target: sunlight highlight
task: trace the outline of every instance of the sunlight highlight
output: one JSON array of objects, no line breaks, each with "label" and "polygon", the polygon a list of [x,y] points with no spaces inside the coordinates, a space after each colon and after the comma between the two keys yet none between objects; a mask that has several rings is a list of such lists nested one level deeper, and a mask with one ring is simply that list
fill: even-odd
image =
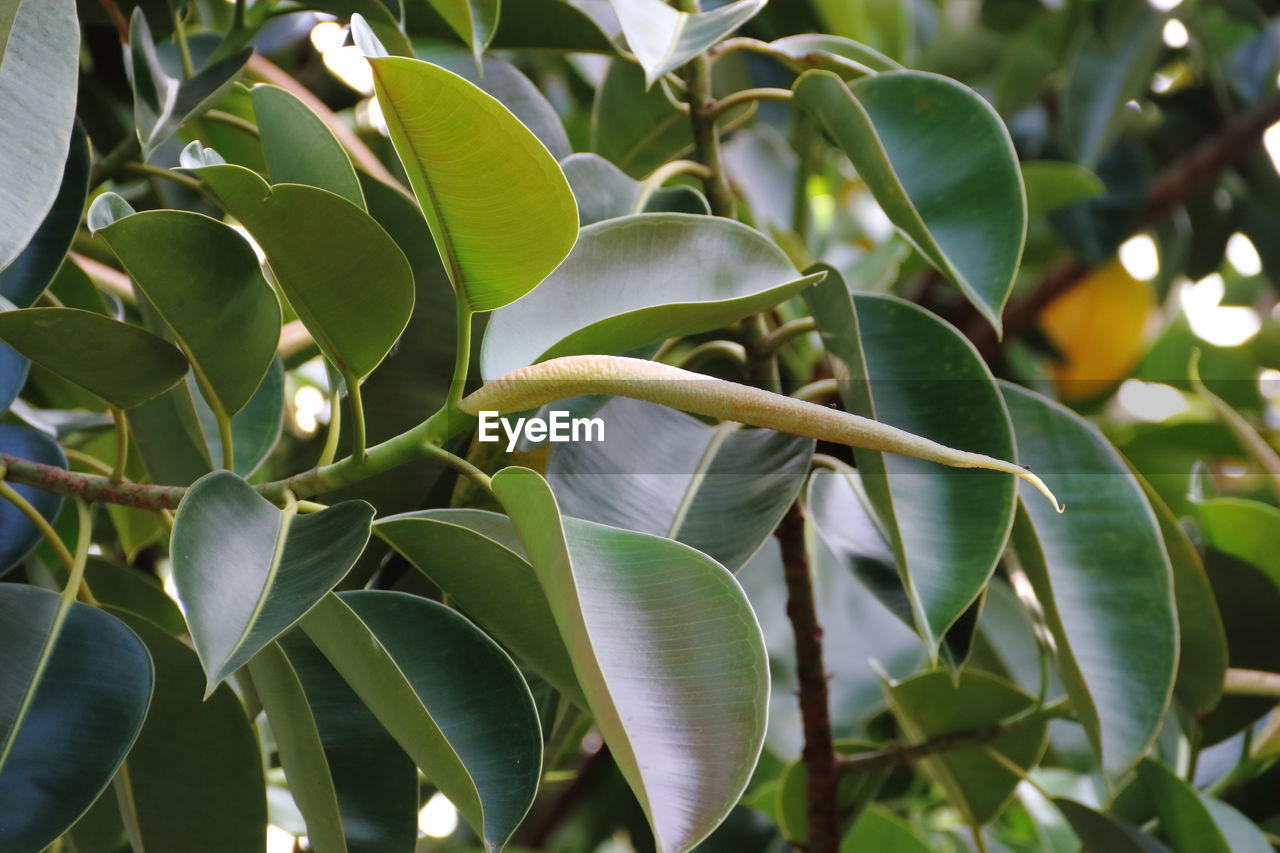
[{"label": "sunlight highlight", "polygon": [[267,853],[293,853],[296,841],[296,837],[290,833],[274,825],[267,825]]},{"label": "sunlight highlight", "polygon": [[310,385],[304,385],[297,390],[294,397],[294,420],[298,429],[304,433],[313,433],[318,429],[320,416],[326,407],[326,399],[319,389]]},{"label": "sunlight highlight", "polygon": [[1226,246],[1226,255],[1229,262],[1240,275],[1247,277],[1256,276],[1262,272],[1262,264],[1261,259],[1253,242],[1244,234],[1237,232],[1230,237]]},{"label": "sunlight highlight", "polygon": [[1184,23],[1176,18],[1171,18],[1166,23],[1162,32],[1162,37],[1166,46],[1173,49],[1179,49],[1188,45],[1190,39],[1188,31]]},{"label": "sunlight highlight", "polygon": [[1194,334],[1206,342],[1216,346],[1229,347],[1241,345],[1256,335],[1261,327],[1260,317],[1253,308],[1238,306],[1224,306],[1220,304],[1225,292],[1225,284],[1221,276],[1215,273],[1195,283],[1184,280],[1179,285],[1178,294],[1181,305]]},{"label": "sunlight highlight", "polygon": [[1117,402],[1126,413],[1145,422],[1160,422],[1189,410],[1189,404],[1181,392],[1169,385],[1128,378],[1120,387],[1117,394]]},{"label": "sunlight highlight", "polygon": [[1151,281],[1159,274],[1160,267],[1158,250],[1154,241],[1149,235],[1141,234],[1131,238],[1121,245],[1119,252],[1119,258],[1126,271],[1131,277],[1140,281]]},{"label": "sunlight highlight", "polygon": [[320,54],[327,69],[345,84],[365,95],[371,95],[373,91],[372,71],[361,50],[353,45],[345,45],[349,29],[331,21],[321,21],[312,28],[309,39]]},{"label": "sunlight highlight", "polygon": [[454,832],[458,824],[458,815],[456,807],[445,797],[437,791],[421,809],[418,816],[418,827],[421,834],[433,838],[446,838]]}]

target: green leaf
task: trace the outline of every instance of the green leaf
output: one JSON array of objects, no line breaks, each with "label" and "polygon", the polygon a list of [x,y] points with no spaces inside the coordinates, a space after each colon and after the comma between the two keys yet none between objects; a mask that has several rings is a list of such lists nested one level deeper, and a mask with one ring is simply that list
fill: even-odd
[{"label": "green leaf", "polygon": [[242,167],[224,164],[195,167],[193,171],[207,182],[226,209],[247,228],[261,247],[288,301],[325,354],[344,376],[360,379],[372,372],[399,338],[412,313],[414,295],[412,271],[403,253],[382,227],[361,208],[326,190],[295,184],[268,185],[258,175]]},{"label": "green leaf", "polygon": [[1097,175],[1082,166],[1067,162],[1045,161],[1024,162],[1021,167],[1027,200],[1029,219],[1037,219],[1074,203],[1103,195],[1106,189]]},{"label": "green leaf", "polygon": [[747,562],[779,522],[805,482],[814,441],[726,422],[714,427],[679,411],[626,398],[615,398],[595,414],[607,425],[603,442],[554,444],[547,466],[547,478],[564,515],[673,539],[698,549],[734,572]]},{"label": "green leaf", "polygon": [[[1034,711],[1036,700],[1004,680],[978,670],[965,670],[956,675],[943,671],[930,672],[887,687],[886,692],[897,720],[913,743],[936,737],[976,730]],[[1014,772],[1008,762],[1025,772],[1037,765],[1048,743],[1046,718],[1029,719],[984,743],[947,750],[921,761],[930,774],[945,788],[951,800],[971,825],[982,826],[997,817],[1009,802],[1022,777]],[[1008,764],[991,756],[992,750],[1004,756]]]},{"label": "green leaf", "polygon": [[[927,311],[895,297],[866,294],[850,295],[840,274],[826,266],[827,279],[806,293],[846,409],[950,446],[1005,459],[1016,459],[1007,412],[991,373],[972,345],[958,331]],[[1004,550],[1015,509],[1014,477],[1003,473],[955,469],[899,455],[855,449],[859,472],[879,524],[893,550],[918,632],[933,656],[944,634],[981,594]]]},{"label": "green leaf", "polygon": [[313,514],[299,516],[292,507],[281,511],[234,473],[219,471],[201,478],[188,490],[176,514],[171,545],[173,576],[191,628],[192,639],[208,678],[209,692],[260,650],[294,624],[338,583],[364,549],[375,510],[364,501],[348,501]]},{"label": "green leaf", "polygon": [[155,664],[155,688],[147,719],[118,776],[117,788],[128,791],[123,814],[135,850],[182,850],[191,853],[262,850],[266,846],[266,794],[257,737],[237,694],[227,685],[222,685],[204,700],[204,677],[197,658],[190,648],[141,616],[128,612],[113,611],[143,641]]},{"label": "green leaf", "polygon": [[484,56],[479,70],[473,56],[451,44],[433,42],[416,44],[417,58],[441,67],[469,81],[500,102],[527,128],[542,142],[555,159],[562,160],[571,154],[572,148],[560,117],[548,99],[528,77],[508,61],[495,56]]},{"label": "green leaf", "polygon": [[186,634],[187,627],[180,609],[164,590],[160,580],[140,569],[114,562],[103,557],[89,556],[86,567],[85,579],[99,604],[142,617],[175,638]]},{"label": "green leaf", "polygon": [[477,63],[481,62],[483,53],[489,45],[497,29],[500,13],[500,0],[428,0],[431,6],[470,49]]},{"label": "green leaf", "polygon": [[143,9],[137,6],[131,16],[129,41],[125,55],[134,97],[134,123],[145,160],[188,120],[197,117],[221,100],[231,88],[253,51],[250,47],[200,70],[194,77],[183,79],[172,77],[159,59]]},{"label": "green leaf", "polygon": [[212,409],[226,418],[238,412],[253,395],[274,358],[282,317],[277,297],[262,275],[258,259],[248,243],[229,226],[200,214],[174,210],[157,210],[111,218],[113,193],[95,199],[89,217],[129,275],[172,331],[175,341],[190,362],[198,385]]},{"label": "green leaf", "polygon": [[577,201],[580,225],[585,226],[604,220],[642,212],[677,212],[699,214],[710,214],[705,197],[692,187],[678,186],[653,189],[641,182],[632,179],[603,157],[589,153],[571,154],[560,162]]},{"label": "green leaf", "polygon": [[1202,796],[1167,766],[1149,758],[1138,764],[1138,777],[1154,805],[1158,816],[1161,833],[1171,844],[1174,853],[1231,853],[1236,848],[1230,847],[1204,804]]},{"label": "green leaf", "polygon": [[688,116],[676,108],[661,85],[645,90],[643,71],[633,63],[620,60],[611,61],[597,89],[592,111],[590,149],[615,164],[631,177],[642,178],[665,162],[692,151],[693,143]]},{"label": "green leaf", "polygon": [[1055,798],[1054,803],[1069,823],[1072,829],[1089,850],[1107,851],[1111,853],[1169,853],[1169,849],[1159,842],[1116,818],[1071,800]]},{"label": "green leaf", "polygon": [[5,11],[10,23],[7,31],[0,33],[0,114],[7,118],[0,126],[0,173],[6,176],[0,187],[0,270],[7,268],[33,239],[59,194],[73,129],[78,83],[80,36],[74,0],[10,0]]},{"label": "green leaf", "polygon": [[327,125],[296,97],[283,89],[269,84],[259,84],[252,89],[251,98],[271,184],[302,184],[327,190],[346,199],[362,209],[366,207],[358,178],[349,156]]},{"label": "green leaf", "polygon": [[1275,537],[1280,521],[1280,509],[1260,502],[1237,498],[1215,498],[1194,503],[1195,510],[1207,542],[1215,549],[1261,569],[1280,586],[1280,555],[1275,548]]},{"label": "green leaf", "polygon": [[29,372],[30,362],[8,346],[0,343],[0,412],[7,411],[21,391],[25,383]]},{"label": "green leaf", "polygon": [[904,59],[911,50],[913,39],[913,16],[909,0],[864,0],[855,4],[834,0],[815,0],[814,6],[826,31],[864,43],[896,59]]},{"label": "green leaf", "polygon": [[[261,383],[244,407],[233,416],[231,428],[234,454],[233,471],[246,479],[259,468],[274,448],[282,433],[285,407],[284,395],[286,379],[282,360],[277,357],[272,360]],[[194,380],[188,379],[190,396],[202,428],[210,459],[221,459],[222,447],[216,417],[194,387]]]},{"label": "green leaf", "polygon": [[255,689],[267,713],[291,794],[305,820],[310,845],[321,853],[354,851],[358,853],[393,852],[411,849],[417,836],[418,785],[416,767],[332,666],[301,631],[295,630],[263,649],[249,664]]},{"label": "green leaf", "polygon": [[754,229],[724,218],[683,214],[641,214],[608,220],[586,227],[568,258],[533,292],[515,304],[494,313],[487,328],[481,356],[481,374],[490,379],[520,367],[557,356],[587,353],[616,354],[667,338],[712,330],[775,305],[820,280],[820,275],[800,276],[782,250]]},{"label": "green leaf", "polygon": [[824,68],[837,72],[843,77],[870,75],[878,72],[902,70],[903,66],[880,52],[861,43],[843,37],[823,34],[807,33],[784,37],[768,43],[770,49],[799,63]]},{"label": "green leaf", "polygon": [[705,12],[690,13],[678,11],[660,0],[610,0],[630,49],[644,70],[647,88],[666,74],[682,66],[739,28],[764,8],[765,0],[738,0]]},{"label": "green leaf", "polygon": [[491,511],[457,508],[411,512],[379,519],[372,530],[451,597],[454,603],[499,642],[584,709],[587,704],[544,593],[509,518]]},{"label": "green leaf", "polygon": [[84,131],[78,125],[73,131],[59,189],[52,206],[24,249],[7,267],[0,263],[0,296],[20,307],[27,307],[34,303],[54,279],[65,258],[79,224],[86,196],[90,165],[88,146]]},{"label": "green leaf", "polygon": [[862,812],[842,840],[840,848],[841,853],[862,853],[866,851],[893,851],[897,853],[928,853],[931,849],[927,843],[917,835],[911,827],[887,809],[877,805],[873,805]]},{"label": "green leaf", "polygon": [[769,681],[763,638],[745,595],[726,569],[688,546],[657,537],[570,518],[562,518],[549,486],[535,471],[508,467],[493,477],[493,490],[510,514],[549,601],[595,719],[622,772],[645,811],[661,851],[687,851],[696,845],[722,821],[744,791],[763,744]]},{"label": "green leaf", "polygon": [[[782,771],[776,792],[774,807],[779,830],[796,848],[809,843],[807,820],[808,804],[808,771],[803,757],[793,761]],[[893,771],[893,767],[885,766],[880,768],[840,773],[837,781],[836,806],[842,813],[859,814],[874,800]],[[876,746],[870,742],[839,740],[834,743],[837,756],[850,756],[875,750]]]},{"label": "green leaf", "polygon": [[123,409],[132,408],[162,393],[179,382],[187,372],[188,362],[180,351],[162,339],[141,329],[86,310],[67,308],[42,307],[0,312],[0,339],[35,363],[112,405]]},{"label": "green leaf", "polygon": [[1017,158],[1005,126],[992,108],[971,90],[948,78],[921,72],[889,72],[857,80],[848,86],[832,72],[814,71],[803,73],[794,86],[796,100],[818,118],[828,133],[846,153],[888,217],[933,266],[952,280],[999,333],[1001,313],[1013,286],[1025,242],[1027,215],[1026,200]]},{"label": "green leaf", "polygon": [[1107,774],[1113,778],[1130,769],[1155,739],[1169,701],[1177,663],[1177,630],[1170,565],[1156,519],[1137,482],[1115,450],[1094,426],[1055,402],[1006,383],[1001,386],[1014,423],[1020,462],[1053,480],[1055,491],[1068,509],[1061,516],[1025,490],[1013,532],[1016,553],[1033,586],[1056,645],[1059,672],[1071,702]]},{"label": "green leaf", "polygon": [[454,288],[474,312],[492,310],[513,301],[536,287],[567,255],[577,236],[577,216],[574,198],[561,169],[544,145],[500,102],[463,78],[429,63],[397,57],[371,57],[375,88],[393,141],[430,228]]},{"label": "green leaf", "polygon": [[105,612],[74,601],[62,612],[57,594],[27,585],[0,584],[0,686],[0,848],[9,851],[40,851],[70,827],[99,796],[134,743],[146,715],[153,682],[152,664],[145,647],[125,625]]},{"label": "green leaf", "polygon": [[[41,534],[19,509],[8,501],[0,497],[0,577],[21,562],[41,540]],[[0,423],[0,454],[5,454],[45,464],[66,468],[68,463],[59,445],[46,434],[20,424]],[[35,508],[50,523],[58,516],[63,504],[63,498],[48,491],[24,484],[13,484],[13,488]]]},{"label": "green leaf", "polygon": [[356,591],[326,597],[303,621],[302,628],[433,784],[450,799],[492,852],[500,849],[518,826],[532,803],[541,773],[542,741],[537,714],[529,690],[512,661],[496,644],[455,611],[436,602],[402,593],[385,591]]}]

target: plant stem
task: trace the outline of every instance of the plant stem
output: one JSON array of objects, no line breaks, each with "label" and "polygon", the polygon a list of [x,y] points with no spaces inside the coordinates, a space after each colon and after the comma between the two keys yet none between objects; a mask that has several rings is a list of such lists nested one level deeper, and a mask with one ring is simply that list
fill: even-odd
[{"label": "plant stem", "polygon": [[149,164],[136,161],[128,161],[122,165],[122,170],[167,180],[198,192],[203,188],[199,180],[172,170],[158,167]]},{"label": "plant stem", "polygon": [[185,77],[189,78],[194,76],[195,70],[188,43],[183,22],[183,17],[180,8],[174,8],[172,15],[173,23],[183,71]]},{"label": "plant stem", "polygon": [[641,191],[631,212],[636,213],[643,212],[652,194],[669,180],[680,175],[691,175],[705,181],[711,174],[710,169],[704,164],[689,160],[682,159],[666,162],[654,170],[644,181]]},{"label": "plant stem", "polygon": [[257,125],[239,116],[221,110],[211,109],[204,113],[201,118],[230,126],[255,137],[260,137],[260,131]]},{"label": "plant stem", "polygon": [[1280,698],[1280,673],[1269,672],[1246,669],[1231,668],[1227,670],[1224,686],[1224,692],[1233,695],[1238,695]]},{"label": "plant stem", "polygon": [[99,4],[103,7],[112,23],[115,27],[122,43],[127,45],[129,42],[129,26],[127,21],[118,7],[115,0],[99,0]]},{"label": "plant stem", "polygon": [[113,472],[113,467],[90,455],[81,451],[71,448],[63,448],[63,452],[69,461],[79,463],[105,476],[109,477]]},{"label": "plant stem", "polygon": [[771,354],[776,354],[781,347],[793,339],[812,333],[816,330],[816,322],[812,316],[803,316],[787,322],[771,332],[761,341],[761,348]]},{"label": "plant stem", "polygon": [[796,399],[812,402],[839,397],[839,389],[837,381],[832,378],[814,380],[796,390],[790,396]]},{"label": "plant stem", "polygon": [[352,374],[345,374],[344,379],[348,393],[348,400],[352,417],[352,446],[350,458],[358,462],[363,461],[366,455],[366,446],[367,440],[365,418],[362,402],[359,379]]},{"label": "plant stem", "polygon": [[116,459],[110,475],[111,483],[121,483],[125,479],[129,447],[128,425],[126,416],[123,409],[112,407],[111,411],[113,416],[116,442]]},{"label": "plant stem", "polygon": [[140,143],[135,132],[129,132],[116,147],[102,156],[92,169],[89,185],[90,190],[95,189],[110,178],[114,177],[127,162],[140,152]]},{"label": "plant stem", "polygon": [[330,391],[329,399],[330,403],[330,419],[327,426],[326,439],[316,466],[322,467],[332,464],[336,457],[341,426],[341,398],[336,383]]},{"label": "plant stem", "polygon": [[781,548],[787,592],[786,610],[794,637],[804,738],[802,757],[807,771],[807,824],[809,839],[808,853],[835,853],[839,844],[839,833],[836,794],[838,780],[829,711],[828,682],[823,660],[823,632],[818,620],[808,558],[806,553],[803,513],[798,503],[793,503],[775,532]]},{"label": "plant stem", "polygon": [[480,469],[464,458],[452,453],[437,445],[429,442],[424,445],[428,456],[438,459],[448,466],[461,473],[488,493],[492,493],[491,478]]},{"label": "plant stem", "polygon": [[793,96],[792,90],[770,87],[763,87],[736,91],[714,102],[708,111],[713,117],[717,117],[734,107],[751,102],[766,101],[790,101]]},{"label": "plant stem", "polygon": [[245,26],[245,12],[246,0],[235,0],[235,5],[233,15],[232,32],[237,32],[243,30]]},{"label": "plant stem", "polygon": [[445,405],[446,409],[454,408],[462,398],[468,377],[471,345],[472,312],[463,299],[459,298],[456,302],[456,339],[454,369]]},{"label": "plant stem", "polygon": [[[690,109],[690,116],[697,160],[707,167],[709,173],[703,180],[704,188],[713,215],[730,217],[734,216],[734,200],[728,184],[722,158],[711,87],[711,68],[709,59],[703,54],[694,58],[685,66],[683,77],[687,84],[686,99]],[[688,13],[697,13],[698,0],[679,0],[678,9]]]},{"label": "plant stem", "polygon": [[721,340],[705,341],[693,347],[679,364],[682,368],[691,370],[715,358],[722,358],[737,364],[745,368],[747,364],[747,353],[744,347],[736,342]]}]

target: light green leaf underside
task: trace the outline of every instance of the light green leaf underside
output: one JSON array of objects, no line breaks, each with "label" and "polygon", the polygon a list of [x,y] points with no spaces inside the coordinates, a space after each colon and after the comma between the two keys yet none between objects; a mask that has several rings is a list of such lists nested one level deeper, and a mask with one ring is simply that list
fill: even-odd
[{"label": "light green leaf underside", "polygon": [[678,68],[720,41],[757,14],[765,5],[766,0],[737,0],[706,12],[689,13],[677,10],[661,0],[609,0],[617,16],[629,48],[645,70],[646,86],[650,86],[664,75]]}]

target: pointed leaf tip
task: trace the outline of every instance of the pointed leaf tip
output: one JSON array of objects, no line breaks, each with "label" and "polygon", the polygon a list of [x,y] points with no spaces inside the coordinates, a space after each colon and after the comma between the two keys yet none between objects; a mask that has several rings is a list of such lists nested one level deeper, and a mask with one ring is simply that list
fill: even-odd
[{"label": "pointed leaf tip", "polygon": [[361,14],[356,13],[351,16],[350,30],[352,38],[355,44],[366,58],[374,58],[385,57],[389,55],[385,47]]},{"label": "pointed leaf tip", "polygon": [[119,220],[136,212],[125,199],[113,192],[106,192],[96,198],[90,207],[86,219],[86,223],[91,233],[95,233]]}]

